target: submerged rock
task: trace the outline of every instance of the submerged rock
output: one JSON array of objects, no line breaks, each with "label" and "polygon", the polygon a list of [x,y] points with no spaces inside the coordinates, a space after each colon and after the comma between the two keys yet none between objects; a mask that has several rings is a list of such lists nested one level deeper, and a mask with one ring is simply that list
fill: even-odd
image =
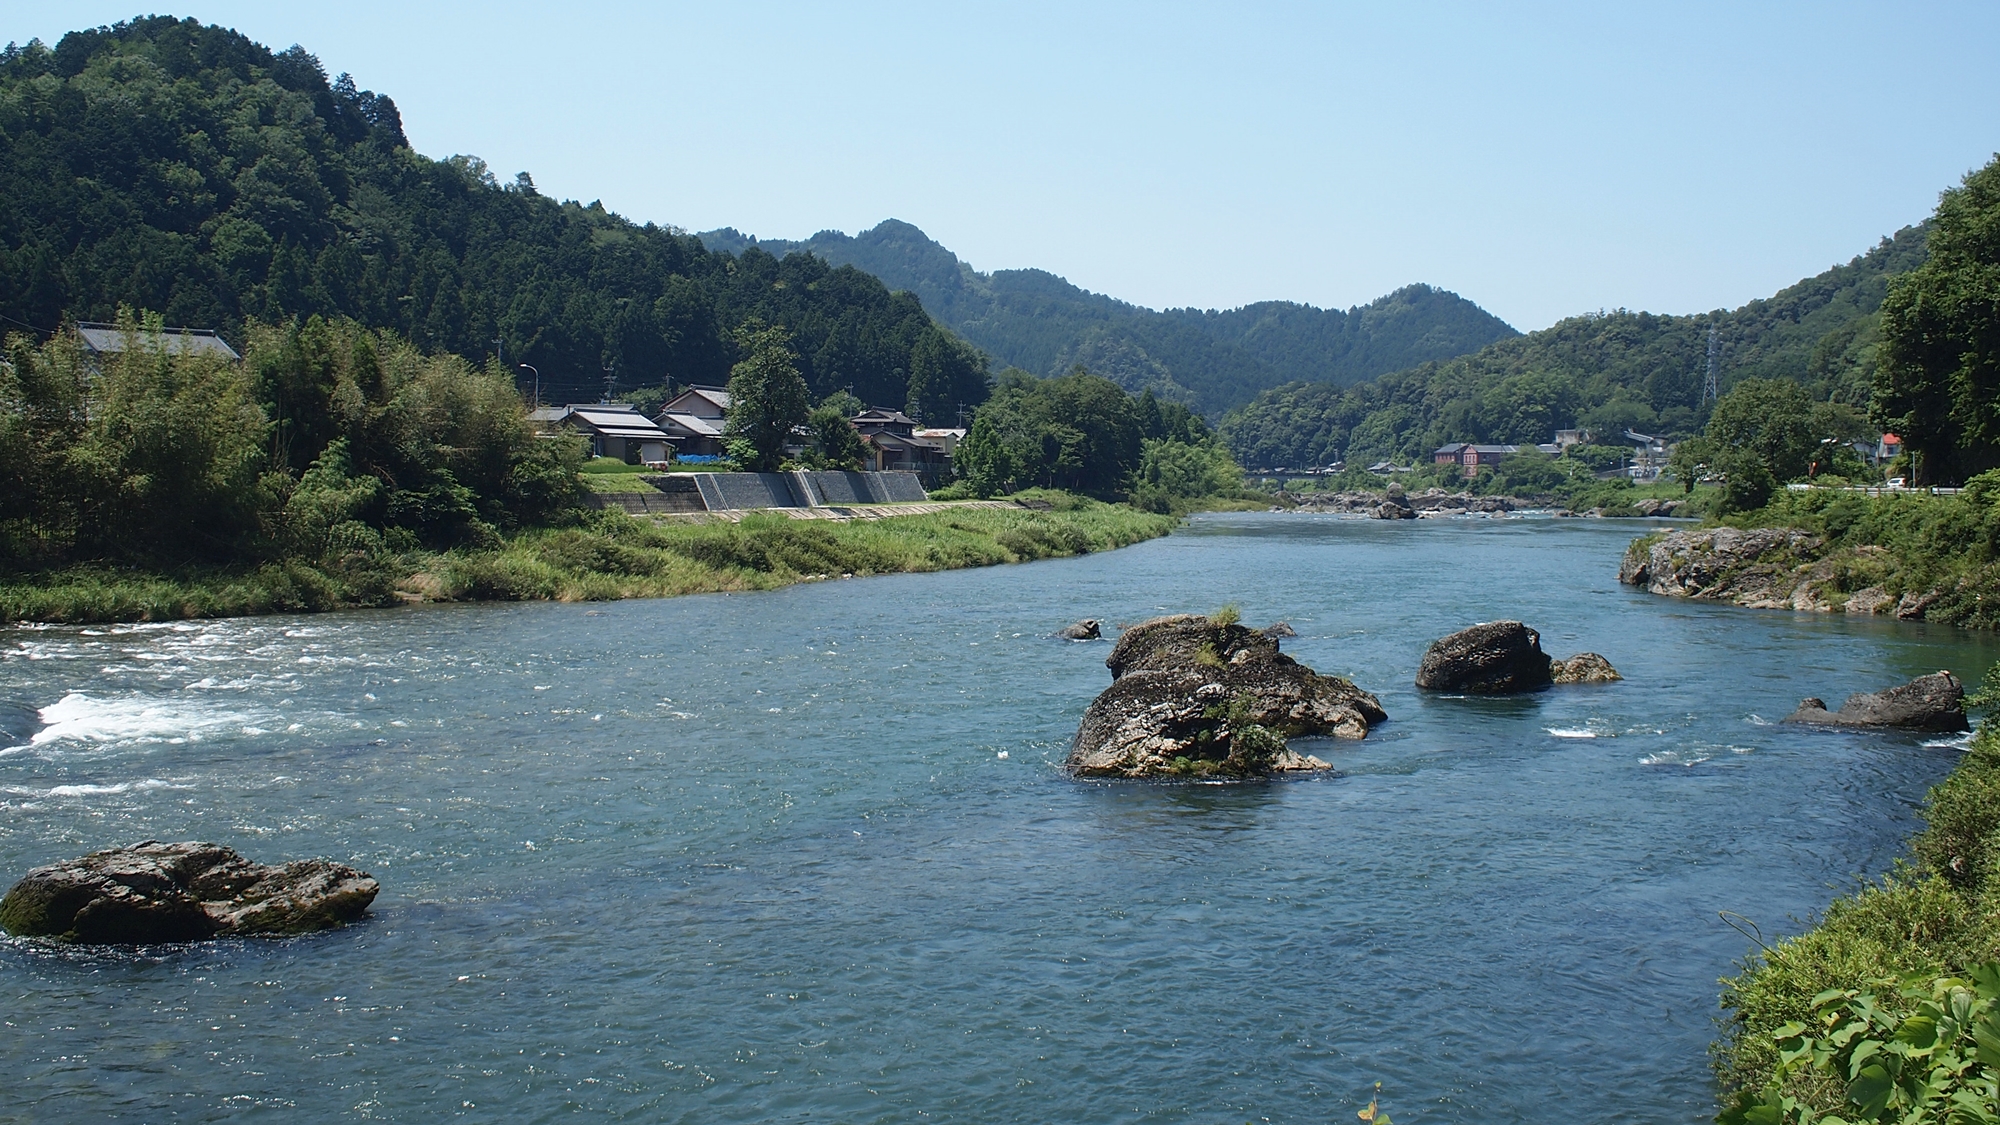
[{"label": "submerged rock", "polygon": [[1426,651],[1416,677],[1416,686],[1425,690],[1499,694],[1539,690],[1552,684],[1551,660],[1541,651],[1539,633],[1517,621],[1499,621],[1479,624],[1435,641]]},{"label": "submerged rock", "polygon": [[1102,622],[1097,619],[1086,619],[1060,629],[1056,636],[1062,639],[1075,640],[1095,640],[1101,637],[1100,627]]},{"label": "submerged rock", "polygon": [[1622,681],[1622,677],[1606,658],[1598,654],[1585,652],[1566,659],[1553,659],[1550,663],[1551,676],[1554,684],[1580,684]]},{"label": "submerged rock", "polygon": [[1106,661],[1115,682],[1094,700],[1080,724],[1067,765],[1079,777],[1253,776],[1290,771],[1330,769],[1327,762],[1289,749],[1286,739],[1317,735],[1359,739],[1386,717],[1375,697],[1341,677],[1321,675],[1280,652],[1276,639],[1234,623],[1221,624],[1194,614],[1153,619],[1124,630]]},{"label": "submerged rock", "polygon": [[1960,732],[1970,729],[1963,707],[1964,688],[1949,671],[1939,671],[1882,692],[1852,694],[1837,711],[1828,712],[1822,700],[1808,696],[1785,722],[1832,726],[1903,729],[1930,732]]},{"label": "submerged rock", "polygon": [[299,860],[277,865],[255,864],[225,846],[195,842],[148,842],[102,851],[29,871],[0,901],[0,926],[16,936],[34,936],[87,944],[149,944],[257,934],[295,934],[335,927],[360,917],[376,897],[380,884],[367,874],[326,859]]}]

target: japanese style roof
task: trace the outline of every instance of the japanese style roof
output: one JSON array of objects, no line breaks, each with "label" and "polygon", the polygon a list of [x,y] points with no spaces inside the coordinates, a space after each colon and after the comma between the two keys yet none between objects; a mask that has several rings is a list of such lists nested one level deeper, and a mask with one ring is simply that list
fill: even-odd
[{"label": "japanese style roof", "polygon": [[723,432],[722,426],[718,424],[718,420],[680,411],[669,410],[657,416],[656,421],[664,429],[681,429],[702,437],[719,438]]},{"label": "japanese style roof", "polygon": [[569,405],[559,419],[589,430],[602,436],[644,440],[671,441],[672,437],[659,426],[632,407],[624,404]]},{"label": "japanese style roof", "polygon": [[916,426],[916,421],[899,411],[883,408],[869,408],[854,417],[851,422],[856,425],[901,425]]},{"label": "japanese style roof", "polygon": [[689,386],[665,405],[664,412],[694,414],[706,417],[721,417],[732,405],[731,395],[724,389],[705,386]]},{"label": "japanese style roof", "polygon": [[236,360],[241,358],[214,330],[167,327],[155,332],[140,330],[129,333],[116,325],[93,322],[80,322],[77,326],[78,334],[89,351],[96,354],[121,353],[127,350],[128,342],[135,340],[143,347],[155,347],[175,355],[204,355]]},{"label": "japanese style roof", "polygon": [[918,438],[902,436],[886,431],[862,435],[862,440],[886,448],[903,448],[917,450],[931,450],[942,451],[944,447],[940,442]]}]

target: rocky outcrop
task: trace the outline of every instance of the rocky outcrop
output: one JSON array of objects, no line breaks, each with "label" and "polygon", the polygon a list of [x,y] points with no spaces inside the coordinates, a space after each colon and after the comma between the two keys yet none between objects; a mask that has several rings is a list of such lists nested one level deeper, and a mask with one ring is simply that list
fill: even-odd
[{"label": "rocky outcrop", "polygon": [[1964,691],[1962,684],[1948,671],[1939,671],[1882,692],[1852,694],[1838,711],[1829,712],[1821,699],[1807,697],[1785,722],[1830,726],[1901,729],[1928,732],[1958,732],[1970,729],[1963,707]]},{"label": "rocky outcrop", "polygon": [[1298,636],[1297,631],[1286,622],[1280,621],[1264,628],[1261,632],[1265,637],[1275,640],[1286,638],[1292,638]]},{"label": "rocky outcrop", "polygon": [[1426,651],[1416,677],[1416,686],[1425,690],[1498,694],[1538,690],[1552,684],[1551,662],[1540,647],[1539,633],[1517,621],[1499,621],[1479,624],[1435,641]]},{"label": "rocky outcrop", "polygon": [[1115,681],[1092,702],[1080,724],[1067,765],[1079,777],[1243,777],[1331,768],[1325,761],[1291,750],[1286,739],[1320,735],[1358,739],[1387,717],[1376,698],[1342,677],[1321,675],[1280,652],[1278,640],[1230,621],[1192,615],[1157,618],[1124,630],[1106,661]]},{"label": "rocky outcrop", "polygon": [[1564,685],[1615,682],[1624,679],[1605,657],[1594,653],[1581,653],[1566,659],[1553,659],[1550,663],[1552,683]]},{"label": "rocky outcrop", "polygon": [[1780,528],[1740,529],[1722,528],[1673,532],[1657,539],[1641,539],[1629,547],[1621,566],[1620,581],[1665,596],[1727,601],[1754,608],[1792,608],[1825,544],[1819,537],[1798,529]]},{"label": "rocky outcrop", "polygon": [[1888,549],[1868,544],[1832,549],[1821,537],[1797,528],[1724,528],[1675,532],[1634,541],[1621,562],[1619,581],[1665,596],[1727,602],[1746,607],[1860,615],[1893,613],[1900,619],[1923,619],[1933,606],[1953,595],[1938,589],[1892,594],[1898,565]]},{"label": "rocky outcrop", "polygon": [[277,865],[259,865],[220,845],[193,842],[165,843],[151,841],[107,850],[32,870],[0,900],[0,925],[11,934],[90,944],[153,944],[231,936],[299,934],[338,926],[362,916],[379,892],[378,882],[361,871],[324,859],[297,860]]},{"label": "rocky outcrop", "polygon": [[1062,639],[1081,641],[1100,639],[1100,630],[1101,622],[1097,619],[1085,619],[1057,631],[1056,636]]},{"label": "rocky outcrop", "polygon": [[1552,660],[1541,649],[1539,632],[1517,621],[1499,621],[1479,624],[1435,641],[1424,654],[1415,682],[1423,690],[1483,694],[1507,694],[1534,691],[1556,684],[1612,682],[1622,679],[1606,658],[1594,653],[1584,653],[1562,660]]},{"label": "rocky outcrop", "polygon": [[1427,517],[1501,513],[1543,507],[1545,502],[1502,496],[1475,496],[1468,492],[1450,492],[1435,488],[1416,493],[1403,493],[1393,486],[1388,492],[1348,491],[1334,493],[1288,492],[1281,495],[1296,510],[1311,513],[1353,514],[1379,518],[1412,518],[1399,513],[1381,516],[1384,504],[1407,510],[1414,516]]}]

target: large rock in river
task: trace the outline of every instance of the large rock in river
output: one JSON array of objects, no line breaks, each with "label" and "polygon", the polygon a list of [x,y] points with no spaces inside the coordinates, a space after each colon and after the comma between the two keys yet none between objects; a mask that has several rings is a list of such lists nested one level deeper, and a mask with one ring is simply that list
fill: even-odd
[{"label": "large rock in river", "polygon": [[1582,653],[1563,660],[1553,660],[1541,650],[1539,632],[1517,621],[1499,621],[1479,624],[1435,641],[1423,656],[1415,683],[1424,690],[1492,694],[1505,694],[1535,691],[1557,684],[1613,682],[1622,679],[1606,658],[1594,653]]},{"label": "large rock in river", "polygon": [[1090,706],[1079,727],[1067,766],[1082,777],[1243,776],[1331,768],[1325,761],[1289,749],[1287,738],[1320,735],[1359,739],[1386,717],[1377,699],[1342,677],[1321,675],[1281,653],[1276,639],[1234,623],[1219,623],[1195,614],[1153,619],[1125,630],[1106,661],[1115,680]]},{"label": "large rock in river", "polygon": [[338,926],[361,916],[379,893],[378,882],[361,871],[324,859],[299,860],[277,865],[255,864],[225,846],[194,842],[165,843],[148,841],[133,846],[106,850],[32,870],[0,900],[0,926],[16,936],[35,936],[88,944],[148,944],[254,934],[296,934]]},{"label": "large rock in river", "polygon": [[1553,682],[1550,658],[1541,650],[1539,633],[1518,621],[1497,621],[1476,625],[1435,641],[1425,653],[1416,677],[1416,686],[1428,690],[1498,694],[1531,691],[1547,687]]},{"label": "large rock in river", "polygon": [[1963,707],[1964,688],[1949,671],[1938,671],[1883,692],[1852,694],[1838,711],[1829,712],[1820,698],[1808,698],[1784,721],[1833,726],[1903,729],[1930,732],[1956,732],[1970,729]]}]

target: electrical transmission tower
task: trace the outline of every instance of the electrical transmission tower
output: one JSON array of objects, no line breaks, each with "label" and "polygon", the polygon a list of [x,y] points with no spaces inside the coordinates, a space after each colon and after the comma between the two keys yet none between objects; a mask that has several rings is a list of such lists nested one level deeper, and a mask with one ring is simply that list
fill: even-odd
[{"label": "electrical transmission tower", "polygon": [[1719,367],[1720,347],[1717,327],[1711,325],[1708,332],[1705,369],[1705,378],[1702,393],[1702,402],[1711,402],[1719,399]]}]

